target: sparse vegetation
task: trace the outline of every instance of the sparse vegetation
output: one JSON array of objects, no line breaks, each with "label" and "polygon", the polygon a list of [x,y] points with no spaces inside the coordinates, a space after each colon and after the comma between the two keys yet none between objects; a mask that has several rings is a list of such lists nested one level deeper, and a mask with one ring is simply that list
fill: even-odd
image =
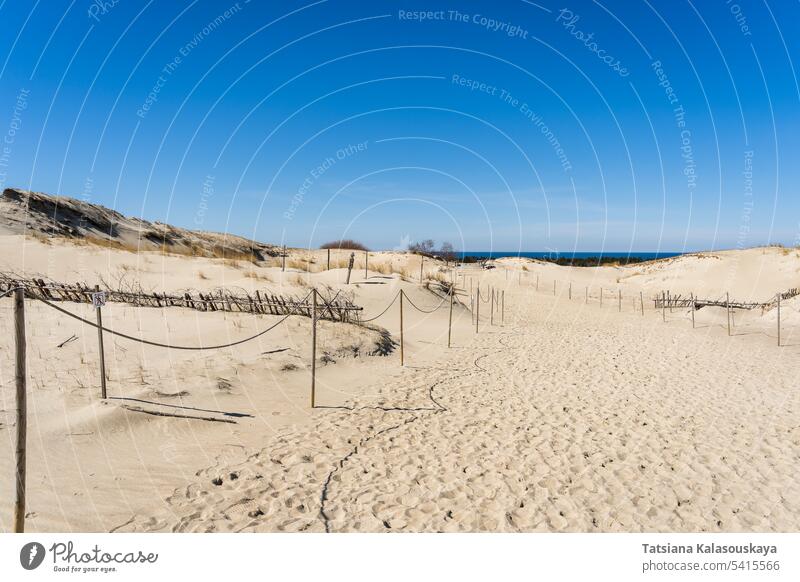
[{"label": "sparse vegetation", "polygon": [[432,258],[439,258],[448,262],[456,260],[457,254],[452,244],[448,242],[443,242],[438,250],[435,249],[435,241],[431,239],[426,239],[422,241],[409,244],[408,250],[416,254]]},{"label": "sparse vegetation", "polygon": [[310,270],[311,261],[307,259],[288,259],[287,257],[286,266],[289,268],[303,270]]},{"label": "sparse vegetation", "polygon": [[435,243],[433,239],[426,239],[419,242],[415,242],[408,245],[408,250],[416,254],[432,257],[433,255]]},{"label": "sparse vegetation", "polygon": [[302,287],[309,287],[309,284],[304,276],[300,274],[296,274],[289,280],[293,284]]},{"label": "sparse vegetation", "polygon": [[370,251],[366,246],[359,242],[351,239],[342,239],[342,240],[327,242],[320,246],[320,249],[344,249],[349,250]]},{"label": "sparse vegetation", "polygon": [[257,272],[251,269],[244,274],[245,277],[260,281],[272,282],[273,281],[268,275]]}]

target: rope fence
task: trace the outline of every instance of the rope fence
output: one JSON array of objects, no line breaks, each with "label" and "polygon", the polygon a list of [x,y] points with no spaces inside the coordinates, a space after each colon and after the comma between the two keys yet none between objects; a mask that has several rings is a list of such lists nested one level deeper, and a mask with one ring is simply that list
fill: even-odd
[{"label": "rope fence", "polygon": [[[293,311],[283,317],[277,322],[265,329],[251,336],[231,343],[208,346],[185,346],[162,343],[135,337],[98,324],[83,318],[44,299],[40,298],[34,298],[42,303],[72,318],[110,334],[119,337],[150,346],[179,350],[196,351],[214,350],[227,348],[246,343],[264,335],[288,319],[289,317],[298,313],[297,308]],[[311,291],[305,299],[311,296]]]},{"label": "rope fence", "polygon": [[[794,311],[800,312],[800,310],[792,306],[784,306],[781,302],[800,295],[800,288],[792,288],[786,291],[777,293],[768,301],[759,302],[731,300],[730,294],[726,293],[725,298],[701,298],[692,293],[687,297],[681,294],[675,295],[668,290],[663,291],[646,300],[652,301],[654,310],[661,310],[662,320],[667,321],[667,309],[671,312],[675,309],[691,309],[691,317],[692,327],[696,329],[695,312],[705,307],[717,307],[726,309],[726,324],[728,335],[733,335],[734,319],[733,314],[734,310],[746,310],[761,309],[762,315],[771,310],[776,309],[777,345],[782,347],[781,338],[781,309],[788,307]],[[623,297],[621,288],[614,291],[599,287],[599,306],[603,307],[603,298],[608,297],[617,299],[618,311],[622,313]],[[638,304],[635,296],[631,298],[634,311],[640,311],[641,315],[645,315],[645,296],[640,290]],[[584,302],[588,305],[590,297],[590,288],[586,285]],[[572,282],[569,281],[569,299],[572,300]],[[538,292],[539,274],[536,275],[535,288]],[[522,286],[522,277],[519,277],[519,285]],[[554,280],[553,289],[557,288]]]},{"label": "rope fence", "polygon": [[[0,299],[13,294],[14,303],[16,412],[16,448],[15,495],[13,525],[13,532],[24,532],[25,524],[27,413],[27,399],[25,298],[38,301],[60,313],[81,323],[97,329],[100,361],[101,398],[106,400],[106,375],[103,337],[104,333],[144,345],[165,349],[192,351],[207,351],[229,348],[250,342],[272,331],[293,315],[309,315],[311,319],[311,409],[316,408],[316,369],[317,323],[321,315],[340,322],[350,322],[349,313],[354,312],[353,324],[361,325],[380,318],[400,299],[400,364],[404,366],[404,341],[403,308],[405,300],[418,312],[425,314],[435,313],[449,300],[447,347],[451,348],[453,307],[455,303],[466,307],[457,298],[459,291],[454,284],[440,283],[447,293],[433,309],[421,309],[400,289],[385,308],[376,316],[366,319],[360,317],[361,308],[348,301],[337,303],[339,292],[330,300],[323,299],[315,287],[300,301],[263,301],[256,291],[256,302],[248,294],[246,303],[231,294],[214,297],[199,295],[199,301],[187,293],[182,297],[154,293],[150,295],[112,291],[102,295],[102,301],[96,296],[101,295],[98,286],[93,290],[81,285],[71,286],[45,283],[42,279],[12,280],[0,274]],[[101,313],[105,300],[110,295],[111,301],[142,306],[179,306],[212,311],[238,311],[261,314],[268,304],[283,310],[281,319],[252,335],[229,343],[206,346],[202,345],[178,345],[134,336],[103,325]],[[55,301],[85,303],[91,303],[95,306],[97,321],[93,322],[55,303]],[[234,305],[251,305],[250,309],[233,309]]]}]

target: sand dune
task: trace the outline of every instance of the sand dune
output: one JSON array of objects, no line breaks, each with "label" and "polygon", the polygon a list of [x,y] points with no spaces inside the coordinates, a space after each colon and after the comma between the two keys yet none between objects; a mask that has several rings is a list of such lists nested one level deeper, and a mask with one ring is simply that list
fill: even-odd
[{"label": "sand dune", "polygon": [[[397,350],[387,356],[368,356],[378,332],[324,321],[319,339],[330,359],[319,366],[319,409],[308,409],[309,319],[291,318],[286,327],[251,344],[198,357],[112,340],[109,388],[117,399],[99,400],[94,332],[31,301],[28,308],[30,398],[29,525],[30,531],[796,531],[800,523],[800,400],[796,387],[800,348],[800,304],[797,297],[783,302],[783,347],[776,346],[776,310],[736,311],[732,338],[727,336],[725,309],[705,308],[696,313],[696,329],[687,310],[667,310],[665,323],[649,299],[662,290],[761,301],[800,284],[798,252],[776,248],[701,254],[629,267],[569,268],[516,259],[501,260],[494,271],[464,270],[458,286],[505,291],[505,323],[489,325],[489,303],[481,304],[480,333],[476,335],[468,308],[456,306],[452,349],[447,349],[447,310],[438,296],[414,282],[420,259],[399,253],[371,255],[369,277],[354,271],[353,284],[345,287],[343,269],[324,271],[325,252],[293,251],[288,273],[273,264],[237,266],[225,261],[47,243],[0,236],[3,255],[1,270],[43,274],[58,279],[95,281],[128,272],[144,285],[166,290],[237,285],[299,291],[313,285],[349,290],[367,317],[377,314],[401,288],[430,315],[406,309],[406,367],[400,368]],[[108,326],[187,343],[206,337],[225,339],[246,336],[269,322],[270,317],[107,306]],[[12,482],[13,370],[9,333],[1,334],[0,374],[3,412],[0,429],[7,453],[0,457],[0,529],[9,530]],[[398,339],[397,304],[374,322]],[[136,406],[234,422],[153,416],[136,410]],[[11,302],[0,299],[0,326],[9,329]],[[432,261],[426,274],[449,277]],[[70,310],[90,316],[90,308],[70,304]],[[621,314],[614,299],[619,288],[624,296]],[[640,291],[646,299],[644,317],[637,302]],[[73,334],[77,340],[55,347]]]}]

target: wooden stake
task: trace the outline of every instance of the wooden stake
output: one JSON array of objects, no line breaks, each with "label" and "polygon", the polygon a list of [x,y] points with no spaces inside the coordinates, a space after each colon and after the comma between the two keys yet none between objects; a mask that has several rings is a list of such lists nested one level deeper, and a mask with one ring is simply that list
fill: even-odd
[{"label": "wooden stake", "polygon": [[536,286],[536,290],[538,293],[539,287],[539,276],[537,273]]},{"label": "wooden stake", "polygon": [[572,288],[572,284],[570,280],[568,294],[568,299],[571,300],[572,293],[571,292]]},{"label": "wooden stake", "polygon": [[666,295],[664,291],[662,291],[662,319],[665,323],[666,319],[666,314],[665,316],[666,310]]},{"label": "wooden stake", "polygon": [[452,319],[455,287],[451,286],[450,291],[450,304],[449,309],[448,332],[448,348],[451,347],[452,323]]},{"label": "wooden stake", "polygon": [[495,309],[495,293],[493,288],[491,291],[490,313],[490,325],[493,325],[493,317]]},{"label": "wooden stake", "polygon": [[603,303],[603,289],[601,286],[600,291],[600,307],[602,307]]},{"label": "wooden stake", "polygon": [[618,312],[621,312],[622,302],[622,300],[621,289],[618,289]]},{"label": "wooden stake", "polygon": [[472,324],[472,320],[474,317],[475,310],[474,295],[471,290],[470,295],[470,304],[471,322]]},{"label": "wooden stake", "polygon": [[502,303],[501,306],[501,325],[504,325],[504,295],[505,291],[504,290],[500,293],[502,293],[501,298]]},{"label": "wooden stake", "polygon": [[285,271],[286,261],[286,245],[283,245],[282,254],[282,271]]},{"label": "wooden stake", "polygon": [[726,292],[726,302],[727,324],[728,334],[730,337],[731,333],[731,324],[730,309],[729,292]]},{"label": "wooden stake", "polygon": [[404,292],[402,289],[400,292],[400,348],[401,366],[405,365],[404,364],[404,339],[403,316],[403,306]]},{"label": "wooden stake", "polygon": [[644,307],[643,296],[643,292],[640,291],[640,297],[641,311],[641,315],[644,316]]},{"label": "wooden stake", "polygon": [[317,292],[315,288],[312,291],[312,340],[311,363],[311,409],[315,408],[315,391],[316,369],[316,357],[317,335]]},{"label": "wooden stake", "polygon": [[[96,317],[98,329],[98,341],[100,365],[101,387],[101,399],[107,399],[106,375],[106,371],[104,353],[104,342],[102,326],[101,306],[96,308]],[[99,292],[99,285],[95,285],[95,292]]]},{"label": "wooden stake", "polygon": [[479,331],[479,310],[481,301],[480,296],[480,288],[479,286],[476,292],[475,309],[475,327],[476,335]]},{"label": "wooden stake", "polygon": [[327,250],[327,270],[330,270],[330,258],[331,250],[329,247]]},{"label": "wooden stake", "polygon": [[420,272],[420,281],[421,285],[423,281],[423,271],[424,261],[424,257],[425,256],[421,255]]},{"label": "wooden stake", "polygon": [[365,280],[368,279],[368,251],[365,251]]},{"label": "wooden stake", "polygon": [[13,521],[13,533],[24,533],[26,496],[26,449],[27,415],[26,368],[26,349],[24,299],[24,289],[16,289],[14,295],[15,336],[16,356],[15,378],[17,411],[16,418],[16,491]]},{"label": "wooden stake", "polygon": [[354,252],[351,252],[351,253],[348,264],[348,268],[346,284],[348,284],[349,286],[351,276],[351,272],[354,265]]},{"label": "wooden stake", "polygon": [[691,296],[692,302],[692,325],[694,330],[696,326],[695,323],[696,300],[694,296],[693,292]]},{"label": "wooden stake", "polygon": [[777,338],[778,346],[781,347],[781,295],[779,292],[777,295]]}]

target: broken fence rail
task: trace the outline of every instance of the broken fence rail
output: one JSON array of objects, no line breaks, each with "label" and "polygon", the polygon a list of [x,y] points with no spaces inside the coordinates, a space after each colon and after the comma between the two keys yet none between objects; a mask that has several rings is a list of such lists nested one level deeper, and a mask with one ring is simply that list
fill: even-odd
[{"label": "broken fence rail", "polygon": [[693,306],[697,309],[704,307],[720,307],[724,308],[728,306],[733,309],[751,309],[760,308],[766,311],[771,309],[776,306],[779,294],[781,300],[785,300],[800,295],[800,289],[793,288],[785,292],[778,294],[767,302],[756,302],[726,301],[726,299],[707,299],[688,297],[680,295],[675,296],[669,295],[664,296],[660,295],[653,298],[654,308],[659,309],[663,307],[670,308],[690,308]]},{"label": "broken fence rail", "polygon": [[[181,307],[202,311],[241,312],[255,314],[284,315],[291,313],[311,317],[313,308],[310,302],[298,300],[291,296],[284,296],[257,290],[252,295],[246,292],[234,293],[223,290],[178,294],[136,292],[105,289],[106,301],[154,308]],[[81,283],[65,284],[33,278],[23,279],[0,275],[0,294],[9,289],[21,287],[29,297],[45,299],[49,301],[64,301],[91,304],[95,289]],[[328,301],[320,295],[321,304],[318,308],[318,317],[334,321],[358,323],[359,315],[362,309],[347,299],[339,298],[338,294]]]}]

